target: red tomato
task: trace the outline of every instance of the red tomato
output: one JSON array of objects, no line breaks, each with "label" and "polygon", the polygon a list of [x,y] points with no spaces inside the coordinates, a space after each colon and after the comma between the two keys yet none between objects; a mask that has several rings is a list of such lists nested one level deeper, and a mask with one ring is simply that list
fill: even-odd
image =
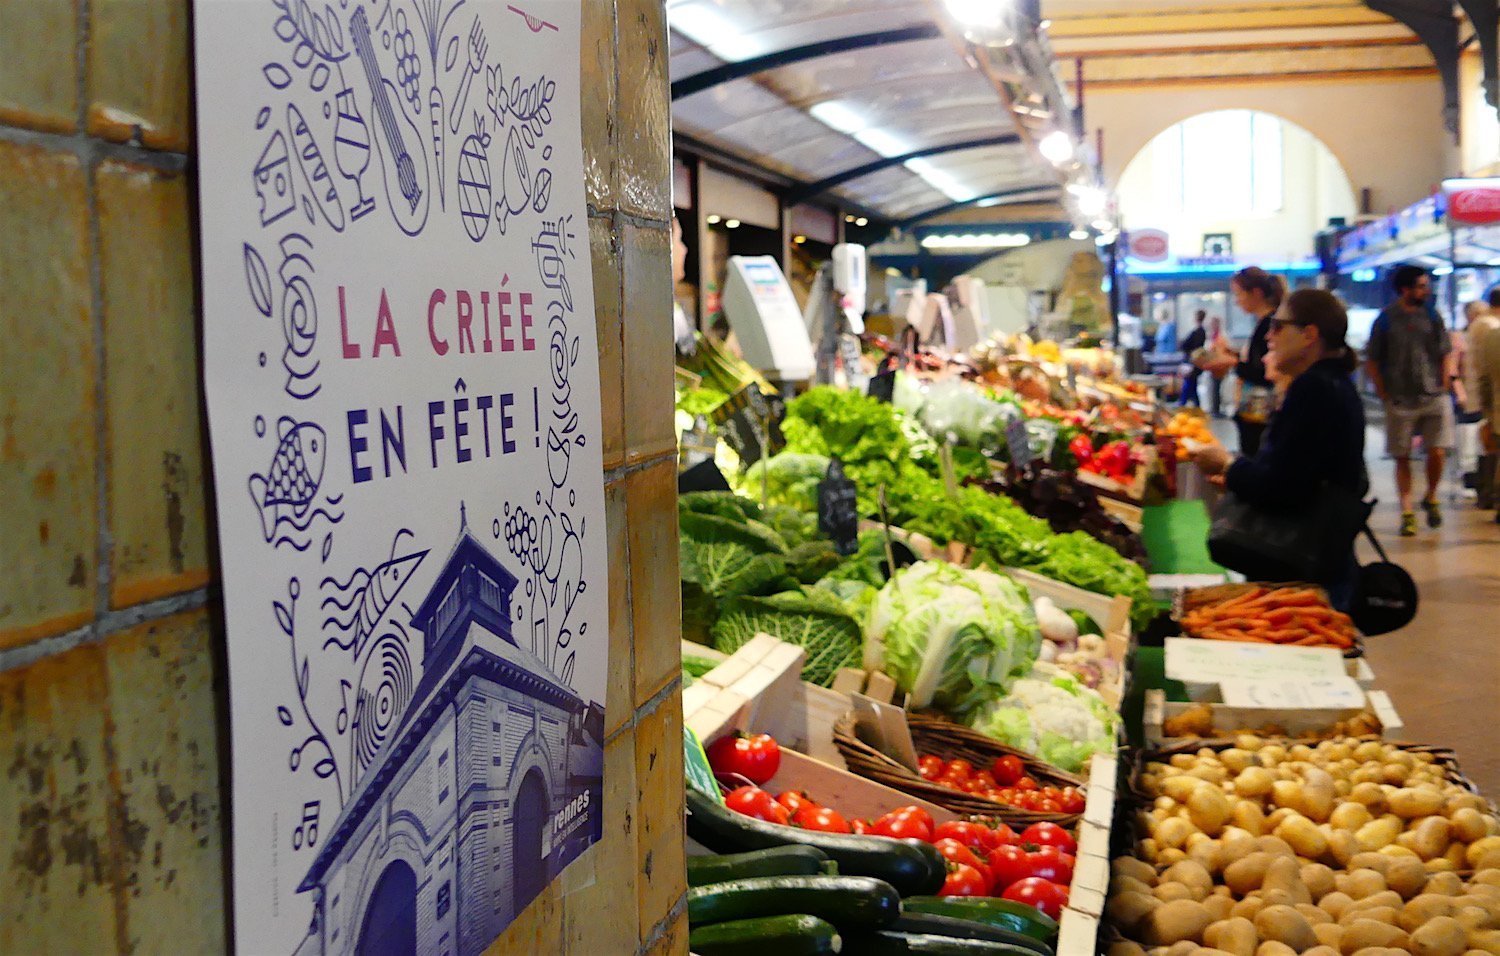
[{"label": "red tomato", "polygon": [[1003,786],[1013,786],[1025,773],[1024,762],[1016,755],[1006,755],[996,759],[992,765],[991,772],[997,783]]},{"label": "red tomato", "polygon": [[948,860],[953,863],[967,865],[981,869],[984,865],[970,847],[953,838],[937,838],[932,845]]},{"label": "red tomato", "polygon": [[1041,912],[1055,919],[1059,918],[1068,898],[1068,892],[1066,888],[1039,878],[1027,878],[1010,885],[1002,894],[1003,899],[1032,906]]},{"label": "red tomato", "polygon": [[1030,791],[1034,791],[1039,789],[1037,782],[1029,776],[1022,776],[1015,784],[1016,789]]},{"label": "red tomato", "polygon": [[869,820],[857,819],[850,821],[851,832],[855,834],[864,835],[872,832],[872,825]]},{"label": "red tomato", "polygon": [[919,772],[924,780],[937,780],[946,768],[942,758],[932,755],[920,757],[919,764]]},{"label": "red tomato", "polygon": [[1018,842],[1017,834],[1008,825],[1002,824],[998,824],[991,832],[992,847],[997,847],[1007,845],[1016,845]]},{"label": "red tomato", "polygon": [[1077,855],[1077,840],[1064,828],[1055,823],[1047,822],[1039,822],[1027,827],[1020,835],[1020,842],[1024,844],[1033,844],[1039,847],[1055,847],[1067,854]]},{"label": "red tomato", "polygon": [[1084,812],[1086,805],[1086,798],[1076,787],[1064,788],[1061,803],[1063,813],[1076,814]]},{"label": "red tomato", "polygon": [[754,818],[782,824],[788,823],[789,812],[767,792],[755,786],[744,786],[733,791],[725,798],[726,805],[729,809]]},{"label": "red tomato", "polygon": [[810,798],[804,791],[784,791],[775,798],[778,803],[787,809],[789,813],[794,814],[804,805],[810,805],[816,807],[817,803]]},{"label": "red tomato", "polygon": [[973,774],[974,768],[971,762],[962,758],[958,758],[949,763],[946,770],[946,774],[953,776],[959,779],[969,779]]},{"label": "red tomato", "polygon": [[948,874],[939,893],[940,896],[986,896],[989,892],[989,885],[984,875],[975,867],[963,864],[949,863]]},{"label": "red tomato", "polygon": [[836,833],[852,833],[850,825],[841,815],[832,809],[815,806],[811,804],[804,804],[790,819],[793,824],[808,830]]},{"label": "red tomato", "polygon": [[937,826],[934,831],[934,841],[939,842],[946,839],[955,841],[973,850],[985,851],[995,845],[993,841],[993,831],[981,824],[963,821],[949,821]]},{"label": "red tomato", "polygon": [[706,755],[715,774],[722,777],[742,777],[757,785],[765,783],[775,775],[780,765],[780,750],[775,740],[768,734],[745,735],[738,734],[717,739],[707,750]]},{"label": "red tomato", "polygon": [[1035,809],[1040,812],[1051,813],[1062,813],[1061,803],[1049,797],[1044,797],[1036,801]]},{"label": "red tomato", "polygon": [[974,776],[975,781],[980,784],[983,789],[993,789],[997,787],[998,783],[990,771],[986,770],[980,770]]},{"label": "red tomato", "polygon": [[988,866],[992,892],[997,892],[1015,883],[1032,875],[1027,852],[1019,847],[1011,845],[998,846],[988,854]]},{"label": "red tomato", "polygon": [[1044,846],[1040,850],[1028,854],[1028,863],[1031,868],[1031,875],[1064,886],[1070,886],[1074,874],[1075,857],[1060,850],[1054,846]]},{"label": "red tomato", "polygon": [[914,806],[910,806],[892,811],[875,821],[871,829],[872,834],[900,839],[917,839],[930,843],[933,838],[934,826],[930,816],[922,809]]}]

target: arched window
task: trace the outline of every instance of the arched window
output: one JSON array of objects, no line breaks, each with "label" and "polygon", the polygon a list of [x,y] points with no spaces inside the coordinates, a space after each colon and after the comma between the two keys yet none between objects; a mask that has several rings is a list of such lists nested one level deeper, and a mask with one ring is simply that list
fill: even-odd
[{"label": "arched window", "polygon": [[1166,203],[1165,214],[1178,215],[1190,211],[1205,219],[1273,215],[1283,208],[1283,122],[1273,115],[1247,110],[1231,110],[1202,114],[1191,118],[1158,135],[1151,143],[1153,187],[1157,198]]},{"label": "arched window", "polygon": [[413,956],[416,952],[416,876],[411,867],[402,860],[393,860],[383,871],[369,899],[359,938],[357,952],[361,956]]}]

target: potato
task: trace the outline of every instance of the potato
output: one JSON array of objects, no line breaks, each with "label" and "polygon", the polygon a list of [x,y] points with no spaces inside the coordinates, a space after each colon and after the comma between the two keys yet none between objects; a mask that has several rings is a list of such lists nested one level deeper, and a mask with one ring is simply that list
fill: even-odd
[{"label": "potato", "polygon": [[1235,902],[1229,895],[1211,895],[1202,902],[1215,923],[1231,917]]},{"label": "potato", "polygon": [[1329,857],[1341,866],[1345,866],[1361,849],[1354,833],[1345,830],[1335,829],[1327,835],[1329,843]]},{"label": "potato", "polygon": [[1218,755],[1218,759],[1230,773],[1238,774],[1250,767],[1258,765],[1258,758],[1254,753],[1235,747],[1221,751]]},{"label": "potato", "polygon": [[1335,795],[1333,777],[1323,769],[1314,767],[1304,771],[1300,810],[1304,816],[1316,823],[1327,822],[1334,807]]},{"label": "potato", "polygon": [[1462,926],[1452,917],[1439,917],[1426,923],[1410,934],[1410,951],[1417,956],[1461,956],[1467,947],[1467,935]]},{"label": "potato", "polygon": [[1424,867],[1428,873],[1433,874],[1445,872],[1456,872],[1459,868],[1453,861],[1446,856],[1435,859],[1424,861]]},{"label": "potato", "polygon": [[1244,918],[1252,921],[1257,913],[1267,905],[1264,900],[1258,897],[1248,897],[1234,904],[1230,912],[1231,918]]},{"label": "potato", "polygon": [[[1129,875],[1112,879],[1109,885],[1110,895],[1116,895],[1131,892],[1136,892],[1146,895],[1151,895],[1153,887]],[[1154,885],[1155,877],[1154,872],[1152,879]]]},{"label": "potato", "polygon": [[1229,777],[1228,773],[1222,766],[1215,764],[1211,765],[1201,764],[1189,771],[1189,775],[1216,785],[1226,782]]},{"label": "potato", "polygon": [[1222,792],[1212,787],[1199,787],[1188,797],[1187,804],[1189,818],[1198,829],[1209,836],[1218,836],[1230,817],[1230,805]]},{"label": "potato", "polygon": [[1163,885],[1171,883],[1182,885],[1190,890],[1194,899],[1201,901],[1211,893],[1214,887],[1213,877],[1202,865],[1190,860],[1185,860],[1172,866],[1162,874]]},{"label": "potato", "polygon": [[1111,897],[1105,908],[1105,912],[1113,922],[1127,932],[1134,930],[1148,915],[1164,904],[1157,897],[1136,892],[1126,892]]},{"label": "potato", "polygon": [[1193,793],[1202,786],[1204,780],[1185,774],[1179,774],[1163,779],[1156,790],[1161,794],[1180,804],[1185,804]]},{"label": "potato", "polygon": [[1263,940],[1283,942],[1297,953],[1318,944],[1308,920],[1291,906],[1274,905],[1262,909],[1255,917],[1254,924],[1258,934]]},{"label": "potato", "polygon": [[1364,869],[1373,870],[1383,875],[1387,872],[1390,864],[1390,858],[1377,852],[1362,852],[1352,857],[1346,865],[1346,869],[1350,871]]},{"label": "potato", "polygon": [[1293,907],[1306,918],[1315,929],[1318,925],[1336,922],[1328,914],[1315,905],[1309,904],[1297,904]]},{"label": "potato", "polygon": [[1210,925],[1205,931],[1203,937],[1204,944],[1239,956],[1254,956],[1258,941],[1258,935],[1254,925],[1248,918],[1230,918]]},{"label": "potato", "polygon": [[1495,850],[1500,850],[1500,836],[1487,836],[1477,841],[1470,843],[1466,851],[1466,861],[1471,869],[1487,869],[1492,867],[1481,866],[1480,864],[1485,855]]},{"label": "potato", "polygon": [[1177,900],[1160,906],[1147,915],[1144,921],[1142,934],[1147,942],[1157,945],[1169,945],[1182,941],[1200,941],[1203,932],[1211,922],[1210,913],[1202,904],[1192,900]]},{"label": "potato", "polygon": [[1296,780],[1278,780],[1273,784],[1271,792],[1271,802],[1276,806],[1300,811],[1303,805],[1302,796],[1302,785]]},{"label": "potato", "polygon": [[1356,901],[1383,891],[1387,888],[1384,878],[1379,872],[1369,869],[1361,869],[1348,873],[1341,889]]},{"label": "potato", "polygon": [[1195,943],[1191,941],[1181,941],[1169,947],[1165,947],[1160,950],[1162,956],[1196,956],[1201,952],[1201,948]]},{"label": "potato", "polygon": [[1385,874],[1387,886],[1399,894],[1405,900],[1410,900],[1422,892],[1429,876],[1419,860],[1409,859],[1391,859]]},{"label": "potato", "polygon": [[1385,816],[1366,824],[1355,832],[1355,837],[1361,849],[1365,851],[1375,851],[1395,841],[1403,829],[1401,820],[1393,816]]},{"label": "potato", "polygon": [[1444,859],[1451,864],[1454,870],[1461,870],[1467,868],[1466,853],[1467,845],[1456,841],[1450,844],[1447,851],[1444,855]]},{"label": "potato", "polygon": [[1281,942],[1272,940],[1264,942],[1257,948],[1255,956],[1297,956],[1297,950]]},{"label": "potato", "polygon": [[1357,919],[1345,927],[1341,946],[1342,952],[1348,956],[1362,949],[1373,947],[1404,949],[1408,941],[1407,934],[1397,926],[1384,923],[1371,919]]},{"label": "potato", "polygon": [[1276,779],[1274,774],[1271,770],[1264,767],[1249,767],[1239,773],[1233,783],[1235,793],[1239,796],[1245,798],[1252,798],[1261,797],[1271,793]]},{"label": "potato", "polygon": [[1106,951],[1106,956],[1146,956],[1146,950],[1140,944],[1130,941],[1120,941],[1112,944]]},{"label": "potato", "polygon": [[1285,857],[1274,857],[1268,866],[1262,884],[1262,889],[1268,901],[1272,900],[1272,893],[1286,893],[1286,902],[1294,906],[1300,903],[1311,903],[1312,899],[1310,892],[1301,879],[1299,866],[1295,860]]},{"label": "potato", "polygon": [[1280,838],[1271,835],[1257,838],[1255,842],[1258,849],[1271,854],[1292,857],[1297,855],[1290,845]]},{"label": "potato", "polygon": [[1266,818],[1260,808],[1252,800],[1235,800],[1231,809],[1231,819],[1233,826],[1255,837],[1263,835],[1266,831]]},{"label": "potato", "polygon": [[1465,843],[1473,843],[1489,835],[1488,823],[1485,815],[1473,807],[1462,807],[1449,814],[1454,838]]},{"label": "potato", "polygon": [[1465,905],[1461,903],[1456,905],[1452,913],[1453,918],[1463,927],[1468,934],[1478,933],[1492,928],[1490,915],[1481,907],[1473,905]]},{"label": "potato", "polygon": [[1169,903],[1183,900],[1198,901],[1202,898],[1197,896],[1192,888],[1179,883],[1164,881],[1152,890],[1152,894],[1163,903]]},{"label": "potato", "polygon": [[1321,945],[1308,950],[1302,956],[1340,956],[1339,951],[1337,946],[1329,945]]},{"label": "potato", "polygon": [[1435,859],[1442,856],[1447,852],[1451,837],[1451,824],[1446,818],[1438,816],[1425,816],[1409,831],[1400,835],[1397,840],[1398,844],[1412,850],[1425,861]]},{"label": "potato", "polygon": [[1422,862],[1421,858],[1414,850],[1399,844],[1390,844],[1380,849],[1377,854],[1393,860],[1398,859],[1407,859]]},{"label": "potato", "polygon": [[1344,931],[1342,926],[1332,922],[1314,923],[1313,928],[1315,936],[1321,946],[1331,948],[1336,954],[1341,944]]},{"label": "potato", "polygon": [[1293,814],[1274,830],[1274,836],[1286,842],[1298,856],[1314,860],[1321,858],[1329,849],[1327,838],[1309,818]]},{"label": "potato", "polygon": [[1447,798],[1444,808],[1444,813],[1451,818],[1459,809],[1468,808],[1477,810],[1483,814],[1489,816],[1488,806],[1483,798],[1477,794],[1464,791],[1454,791]]},{"label": "potato", "polygon": [[1381,906],[1355,910],[1347,910],[1339,922],[1341,926],[1347,927],[1357,920],[1372,920],[1390,925],[1396,925],[1399,914],[1395,908],[1388,906]]},{"label": "potato", "polygon": [[1187,858],[1186,853],[1181,849],[1169,847],[1161,850],[1158,854],[1156,862],[1163,867],[1169,867]]},{"label": "potato", "polygon": [[1333,810],[1328,821],[1335,827],[1346,830],[1357,831],[1360,827],[1373,820],[1374,816],[1368,807],[1358,802],[1350,801],[1341,804]]},{"label": "potato", "polygon": [[1169,848],[1181,848],[1194,830],[1193,824],[1188,820],[1180,818],[1172,818],[1161,821],[1151,832],[1151,837],[1155,839],[1162,850]]},{"label": "potato", "polygon": [[1472,884],[1487,885],[1494,886],[1500,886],[1500,869],[1487,869],[1476,872],[1469,882]]},{"label": "potato", "polygon": [[1433,893],[1451,897],[1459,896],[1463,891],[1463,880],[1454,873],[1440,873],[1429,876],[1425,889],[1425,893]]},{"label": "potato", "polygon": [[1395,891],[1385,890],[1354,901],[1346,912],[1353,911],[1363,911],[1375,908],[1390,908],[1394,910],[1399,910],[1404,907],[1405,901]]},{"label": "potato", "polygon": [[1471,932],[1468,937],[1469,948],[1489,954],[1500,954],[1500,931],[1491,930],[1476,932]]},{"label": "potato", "polygon": [[1431,790],[1404,787],[1391,794],[1388,801],[1391,812],[1404,819],[1411,820],[1439,813],[1443,807],[1444,799],[1439,793]]},{"label": "potato", "polygon": [[1267,906],[1277,905],[1294,907],[1302,899],[1286,889],[1262,889],[1259,894]]},{"label": "potato", "polygon": [[1354,902],[1351,897],[1340,891],[1335,891],[1323,896],[1318,905],[1322,910],[1335,920],[1339,920],[1342,915]]},{"label": "potato", "polygon": [[1216,874],[1222,871],[1223,865],[1223,847],[1219,840],[1206,839],[1197,843],[1187,851],[1188,860],[1195,862],[1211,874]]},{"label": "potato", "polygon": [[1429,893],[1423,893],[1407,903],[1397,917],[1397,925],[1409,932],[1413,932],[1422,925],[1437,918],[1450,916],[1455,911],[1455,903],[1452,897]]},{"label": "potato", "polygon": [[1304,864],[1300,869],[1299,876],[1314,900],[1320,900],[1334,890],[1334,872],[1327,866],[1320,863]]},{"label": "potato", "polygon": [[1261,887],[1269,865],[1274,858],[1271,854],[1262,851],[1253,853],[1226,867],[1223,874],[1223,880],[1236,894],[1243,896]]}]

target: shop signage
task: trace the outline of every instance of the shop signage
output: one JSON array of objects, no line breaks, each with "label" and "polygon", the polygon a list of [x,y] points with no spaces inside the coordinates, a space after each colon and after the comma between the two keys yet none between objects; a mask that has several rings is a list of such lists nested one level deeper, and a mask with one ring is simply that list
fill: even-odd
[{"label": "shop signage", "polygon": [[1455,179],[1443,181],[1443,189],[1450,224],[1457,226],[1486,226],[1500,223],[1500,179]]},{"label": "shop signage", "polygon": [[1220,267],[1236,265],[1236,259],[1232,256],[1210,255],[1191,257],[1179,257],[1176,262],[1180,267],[1189,268]]},{"label": "shop signage", "polygon": [[1151,263],[1164,261],[1168,258],[1169,244],[1169,237],[1167,233],[1158,229],[1129,230],[1128,255],[1138,261]]},{"label": "shop signage", "polygon": [[573,3],[405,0],[311,4],[285,0],[194,0],[206,393],[216,481],[231,708],[234,948],[244,953],[481,952],[601,833],[604,713],[609,621],[599,384],[580,123],[580,5]]},{"label": "shop signage", "polygon": [[1186,638],[1168,638],[1164,641],[1166,677],[1183,682],[1216,684],[1224,680],[1281,681],[1332,680],[1346,675],[1342,654],[1337,649],[1244,644]]}]

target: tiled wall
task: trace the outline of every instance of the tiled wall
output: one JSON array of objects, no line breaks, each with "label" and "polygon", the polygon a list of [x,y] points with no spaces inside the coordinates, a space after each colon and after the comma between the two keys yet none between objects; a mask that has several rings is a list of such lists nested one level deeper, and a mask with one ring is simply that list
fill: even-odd
[{"label": "tiled wall", "polygon": [[[225,678],[197,335],[187,2],[179,0],[0,0],[0,542],[0,886],[0,952],[217,952],[227,940]],[[539,898],[496,946],[494,952],[603,954],[686,953],[670,326],[670,158],[664,10],[661,0],[584,0],[583,119],[602,386],[611,586],[605,838]]]}]

